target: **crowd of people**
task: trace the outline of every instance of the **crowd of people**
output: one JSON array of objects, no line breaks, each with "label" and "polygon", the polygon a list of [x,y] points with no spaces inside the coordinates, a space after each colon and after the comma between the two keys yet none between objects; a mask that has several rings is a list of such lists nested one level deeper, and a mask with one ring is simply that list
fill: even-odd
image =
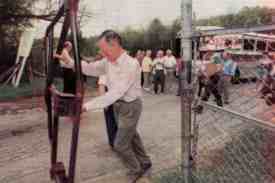
[{"label": "crowd of people", "polygon": [[[216,53],[213,55],[205,55],[210,58],[205,58],[202,60],[211,60],[207,63],[201,63],[198,67],[198,77],[199,85],[198,96],[203,100],[207,102],[211,94],[215,97],[215,100],[218,106],[222,107],[225,104],[229,104],[229,90],[230,86],[236,78],[236,76],[241,74],[241,71],[238,65],[238,61],[234,60],[231,52],[225,51],[221,53]],[[256,87],[255,89],[261,96],[269,106],[275,103],[275,72],[274,57],[270,56],[268,53],[264,53],[264,57],[260,59],[256,62],[258,63],[255,70],[251,69],[250,73],[255,73],[252,79],[252,80],[256,79]],[[252,77],[251,75],[247,77]],[[244,78],[247,76],[243,76]]]},{"label": "crowd of people", "polygon": [[[163,93],[171,93],[175,92],[179,97],[179,86],[177,78],[178,78],[180,70],[184,68],[180,58],[175,57],[170,49],[169,49],[164,52],[163,50],[158,50],[153,58],[151,49],[146,51],[140,50],[137,51],[135,57],[139,63],[141,67],[141,85],[145,91],[152,91],[156,94]],[[233,61],[231,54],[226,51],[224,53],[211,55],[207,60],[211,61],[206,63],[202,61],[197,68],[197,75],[199,83],[199,89],[197,95],[203,99],[201,100],[207,101],[212,94],[215,98],[217,105],[221,107],[225,104],[229,104],[229,88],[232,80],[236,73],[237,69],[237,63]]]},{"label": "crowd of people", "polygon": [[150,92],[152,89],[155,94],[164,93],[172,93],[175,91],[179,91],[173,86],[177,86],[177,76],[178,76],[181,65],[180,60],[175,57],[170,49],[169,49],[164,52],[163,50],[158,50],[155,55],[155,57],[151,57],[153,55],[151,50],[144,51],[139,49],[136,53],[135,58],[139,63],[141,67],[142,72],[141,73],[141,84],[144,90]]}]

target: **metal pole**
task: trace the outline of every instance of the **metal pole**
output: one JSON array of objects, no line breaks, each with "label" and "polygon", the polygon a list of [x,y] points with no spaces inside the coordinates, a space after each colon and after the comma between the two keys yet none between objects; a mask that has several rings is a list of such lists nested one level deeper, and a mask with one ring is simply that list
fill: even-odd
[{"label": "metal pole", "polygon": [[181,142],[182,156],[181,154],[182,162],[182,171],[184,178],[184,183],[189,183],[192,181],[191,172],[191,130],[192,124],[191,126],[192,121],[191,117],[192,111],[192,86],[191,82],[192,66],[192,12],[192,0],[182,0],[181,8],[182,28],[181,50],[182,58],[184,66],[184,71],[182,71],[180,76],[181,98]]}]

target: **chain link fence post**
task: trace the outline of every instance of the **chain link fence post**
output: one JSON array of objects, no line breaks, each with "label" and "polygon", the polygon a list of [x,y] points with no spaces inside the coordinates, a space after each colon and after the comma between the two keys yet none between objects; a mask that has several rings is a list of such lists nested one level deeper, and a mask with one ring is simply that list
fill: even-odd
[{"label": "chain link fence post", "polygon": [[192,164],[191,145],[192,135],[191,131],[192,125],[192,97],[193,93],[192,87],[192,77],[191,79],[192,73],[192,0],[182,0],[181,5],[181,16],[182,26],[181,45],[181,49],[182,59],[184,66],[184,71],[181,72],[180,77],[181,102],[181,151],[182,149],[181,158],[182,162],[181,163],[182,168],[182,172],[184,179],[184,183],[192,183],[192,175],[191,168]]}]

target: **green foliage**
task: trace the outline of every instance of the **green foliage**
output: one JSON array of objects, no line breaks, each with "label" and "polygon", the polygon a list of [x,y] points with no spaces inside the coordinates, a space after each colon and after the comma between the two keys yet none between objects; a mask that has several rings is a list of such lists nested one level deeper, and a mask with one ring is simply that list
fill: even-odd
[{"label": "green foliage", "polygon": [[[28,15],[31,14],[31,9],[30,11],[31,5],[37,0],[0,0],[0,55],[0,66],[6,65],[10,65],[14,62],[16,55],[16,50],[19,39],[19,35],[21,31],[24,26],[30,26],[29,23],[29,19],[24,15]],[[0,70],[1,72],[1,67]]]},{"label": "green foliage", "polygon": [[15,88],[11,85],[1,86],[0,89],[0,101],[11,100],[16,99],[22,97],[30,97],[36,95],[42,95],[44,91],[44,85],[45,81],[40,79],[38,79],[33,81],[32,85],[31,85],[28,83],[21,83],[23,84],[19,86],[21,87]]},{"label": "green foliage", "polygon": [[208,19],[204,19],[198,20],[197,25],[214,26],[219,26],[228,28],[233,27],[243,27],[259,25],[266,24],[271,24],[272,22],[272,15],[274,15],[275,10],[267,7],[261,7],[257,6],[255,7],[245,7],[238,12],[237,14],[233,14],[223,15],[212,17]]},{"label": "green foliage", "polygon": [[[138,30],[128,27],[124,30],[120,32],[121,35],[123,39],[123,45],[125,49],[129,51],[131,55],[135,54],[137,50],[143,50],[150,49],[154,52],[159,49],[165,49],[163,50],[170,48],[170,49],[174,48],[174,41],[176,37],[177,32],[180,31],[180,22],[178,19],[174,21],[172,25],[167,26],[162,23],[159,19],[154,19],[149,25],[146,29],[142,29]],[[95,43],[96,41],[96,37],[91,37],[87,39],[85,44],[86,49],[81,53],[86,56],[95,55],[96,51]]]}]

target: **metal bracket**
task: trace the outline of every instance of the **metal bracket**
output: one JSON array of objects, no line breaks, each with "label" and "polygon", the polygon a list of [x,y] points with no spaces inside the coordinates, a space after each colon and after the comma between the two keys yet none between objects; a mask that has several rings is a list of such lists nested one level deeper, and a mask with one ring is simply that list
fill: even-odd
[{"label": "metal bracket", "polygon": [[189,84],[185,82],[182,89],[182,95],[185,97],[183,98],[189,102],[193,102],[195,98],[195,88],[193,83]]}]

